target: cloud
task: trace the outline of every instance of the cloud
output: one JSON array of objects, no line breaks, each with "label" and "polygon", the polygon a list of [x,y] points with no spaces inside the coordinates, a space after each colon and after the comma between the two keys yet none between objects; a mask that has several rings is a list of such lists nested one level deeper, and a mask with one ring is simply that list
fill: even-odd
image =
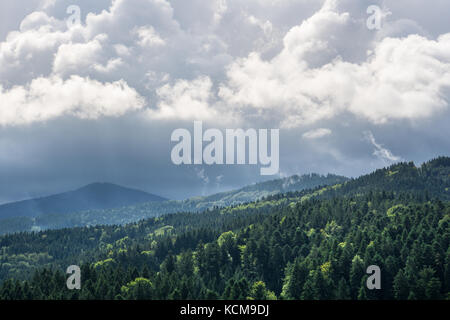
[{"label": "cloud", "polygon": [[306,132],[301,136],[306,139],[317,139],[331,134],[333,132],[329,129],[325,128],[320,128],[312,130]]},{"label": "cloud", "polygon": [[227,79],[220,87],[219,96],[231,106],[243,112],[257,112],[263,116],[277,120],[283,128],[291,128],[331,118],[339,114],[348,113],[376,124],[382,124],[390,121],[406,119],[420,119],[448,109],[448,91],[450,87],[450,33],[432,40],[416,35],[411,35],[405,38],[385,38],[373,44],[373,53],[367,56],[364,62],[352,62],[344,60],[345,52],[351,49],[345,44],[343,32],[352,39],[350,27],[356,23],[347,12],[338,13],[330,1],[321,10],[298,26],[291,29],[284,38],[284,49],[271,60],[264,60],[258,52],[252,52],[248,57],[236,60],[227,70]]},{"label": "cloud", "polygon": [[[90,70],[98,67],[103,59],[103,44],[109,37],[105,34],[97,35],[93,40],[82,43],[71,43],[62,44],[58,49],[55,55],[53,66],[53,72],[58,74],[86,73]],[[106,65],[105,69],[108,69]]]},{"label": "cloud", "polygon": [[[176,193],[178,198],[198,194],[199,190],[212,192],[217,176],[225,176],[219,186],[229,188],[260,180],[259,170],[245,167],[207,167],[210,184],[206,189],[191,168],[174,167],[166,160],[170,150],[167,140],[172,130],[179,127],[190,128],[193,120],[203,120],[205,127],[230,128],[280,128],[280,172],[287,175],[295,173],[330,172],[354,176],[361,173],[366,173],[380,165],[379,156],[385,162],[400,156],[404,159],[422,161],[449,151],[449,96],[450,40],[448,20],[439,18],[450,9],[449,0],[436,0],[431,7],[424,0],[370,1],[392,14],[384,18],[381,30],[369,30],[366,25],[368,4],[363,1],[345,0],[190,0],[60,0],[19,0],[0,2],[0,12],[4,13],[0,22],[0,147],[0,175],[8,182],[15,181],[15,197],[10,184],[0,184],[2,198],[18,198],[25,186],[43,193],[48,186],[41,181],[59,181],[53,192],[98,180],[116,179],[117,183],[140,186],[151,185],[150,192],[164,190],[166,197]],[[81,24],[67,28],[67,6],[76,4],[81,8]],[[359,138],[368,129],[389,148],[390,152],[374,140],[380,148]],[[67,155],[63,162],[57,163],[63,152]],[[57,140],[62,129],[69,133]]]},{"label": "cloud", "polygon": [[212,99],[212,80],[208,77],[200,77],[192,81],[182,80],[178,80],[174,85],[168,84],[161,87],[156,91],[159,98],[159,102],[156,109],[149,109],[147,112],[148,117],[152,119],[162,119],[169,120],[173,119],[194,120],[200,119],[205,120],[214,120],[218,115],[217,111],[210,106]]},{"label": "cloud", "polygon": [[16,86],[6,91],[0,84],[0,125],[5,126],[21,125],[44,121],[67,115],[83,119],[96,119],[102,116],[120,116],[130,111],[141,109],[144,105],[144,99],[135,90],[131,88],[122,80],[109,83],[102,83],[92,79],[73,76],[66,80],[54,76],[49,78],[36,78],[27,86]]},{"label": "cloud", "polygon": [[141,27],[133,29],[133,33],[137,35],[139,39],[138,44],[143,47],[148,47],[161,46],[165,45],[165,41],[160,37],[152,26],[143,26]]},{"label": "cloud", "polygon": [[0,43],[0,77],[9,84],[25,83],[39,75],[39,76],[51,74],[51,67],[53,63],[54,54],[61,44],[70,41],[72,35],[63,31],[64,24],[56,19],[49,17],[44,12],[35,12],[25,17],[21,24],[20,31],[13,31],[8,34],[6,41]]},{"label": "cloud", "polygon": [[209,178],[205,172],[205,169],[203,168],[201,169],[195,168],[195,171],[197,176],[203,183],[203,184],[207,185],[209,182]]},{"label": "cloud", "polygon": [[[126,81],[129,86],[152,101],[149,119],[182,120],[200,119],[207,120],[221,116],[249,122],[268,121],[281,128],[294,128],[315,123],[346,113],[376,124],[405,119],[414,120],[432,116],[447,109],[450,83],[450,33],[442,35],[434,40],[418,35],[409,35],[402,38],[386,37],[393,33],[396,23],[389,22],[383,31],[370,33],[365,26],[365,21],[334,1],[327,0],[319,10],[299,24],[288,28],[281,38],[278,17],[244,10],[238,21],[229,21],[231,13],[243,10],[237,3],[218,1],[198,13],[205,14],[211,19],[197,21],[205,24],[203,30],[193,21],[181,18],[184,6],[177,1],[172,5],[165,0],[131,1],[118,0],[111,3],[109,8],[98,13],[88,13],[81,25],[68,29],[64,21],[55,18],[42,11],[34,12],[23,18],[19,31],[11,32],[0,47],[0,75],[7,80],[2,86],[9,88],[15,85],[25,86],[36,78],[57,76],[66,79],[73,75],[97,79],[103,82]],[[256,37],[244,56],[235,55],[233,47],[237,42],[226,35],[223,24],[231,22],[246,30]],[[280,51],[268,59],[266,53],[279,45]],[[263,3],[268,8],[275,4]],[[412,29],[407,23],[403,28]]]},{"label": "cloud", "polygon": [[364,134],[365,139],[372,144],[375,148],[374,152],[373,153],[376,157],[384,162],[390,163],[395,162],[401,161],[402,159],[401,157],[393,155],[391,151],[384,147],[380,144],[377,143],[371,131],[365,131]]}]

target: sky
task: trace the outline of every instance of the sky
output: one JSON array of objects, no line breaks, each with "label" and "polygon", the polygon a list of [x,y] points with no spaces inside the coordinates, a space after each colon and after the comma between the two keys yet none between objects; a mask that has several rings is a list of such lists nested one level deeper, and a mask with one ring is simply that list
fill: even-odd
[{"label": "sky", "polygon": [[[18,0],[0,2],[0,203],[13,201],[71,190],[93,182],[110,182],[143,190],[173,199],[214,193],[269,179],[314,172],[323,174],[332,173],[355,177],[400,161],[413,161],[418,164],[441,155],[450,156],[450,21],[444,14],[450,12],[450,2],[442,0],[373,0],[367,1],[345,0],[98,0]],[[192,132],[194,121],[202,121],[204,128],[229,129],[280,129],[279,172],[271,176],[261,176],[259,165],[174,165],[171,160],[171,132],[180,127]]]}]

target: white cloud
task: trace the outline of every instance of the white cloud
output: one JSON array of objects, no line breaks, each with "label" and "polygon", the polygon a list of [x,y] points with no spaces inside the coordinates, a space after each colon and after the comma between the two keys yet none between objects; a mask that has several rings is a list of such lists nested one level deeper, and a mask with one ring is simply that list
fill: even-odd
[{"label": "white cloud", "polygon": [[172,119],[195,120],[199,119],[204,120],[211,120],[218,116],[217,112],[210,104],[212,100],[212,82],[210,78],[206,77],[200,77],[192,81],[182,80],[178,80],[174,85],[168,84],[161,87],[156,91],[159,98],[159,102],[156,110],[147,110],[147,115],[153,119],[164,119],[168,120]]},{"label": "white cloud", "polygon": [[256,18],[255,16],[251,15],[248,17],[248,21],[252,24],[257,26],[261,28],[265,35],[269,35],[271,34],[273,30],[273,26],[271,22],[268,20],[267,20],[264,22]]},{"label": "white cloud", "polygon": [[39,11],[35,11],[25,17],[20,24],[19,30],[22,32],[33,30],[39,30],[40,28],[53,29],[61,29],[63,25],[57,19],[48,16],[45,12]]},{"label": "white cloud", "polygon": [[142,27],[146,26],[150,23],[162,36],[169,35],[179,32],[179,25],[173,18],[173,9],[168,1],[164,0],[114,0],[109,10],[105,10],[98,14],[89,13],[86,18],[86,27],[90,36],[93,37],[98,34],[105,33],[110,35],[121,42],[126,43],[130,43],[130,35],[136,27]]},{"label": "white cloud", "polygon": [[221,85],[219,96],[231,106],[241,111],[257,112],[271,119],[277,119],[282,127],[290,128],[331,118],[339,114],[349,113],[377,124],[404,119],[419,119],[430,116],[448,108],[448,90],[450,86],[450,33],[433,40],[416,35],[411,35],[405,38],[385,38],[373,44],[374,48],[373,53],[360,63],[345,61],[342,54],[347,46],[342,47],[341,39],[345,39],[344,34],[351,38],[348,27],[354,23],[348,13],[337,13],[329,1],[321,10],[299,26],[291,29],[284,38],[284,48],[278,55],[269,60],[264,60],[259,53],[253,52],[248,57],[236,60],[227,70],[227,80]]},{"label": "white cloud", "polygon": [[7,91],[0,85],[0,126],[12,126],[44,121],[67,115],[83,119],[96,119],[102,116],[120,116],[129,111],[141,109],[144,104],[144,99],[133,89],[128,86],[124,80],[108,83],[102,83],[98,81],[74,76],[65,81],[55,76],[50,78],[36,78],[28,86],[15,86]]},{"label": "white cloud", "polygon": [[109,73],[116,70],[121,66],[123,65],[123,60],[120,58],[114,58],[107,61],[106,65],[104,65],[97,63],[93,65],[93,67],[97,72],[102,73]]},{"label": "white cloud", "polygon": [[47,75],[51,72],[54,56],[54,54],[60,45],[71,40],[72,34],[62,31],[65,25],[54,18],[48,17],[44,12],[34,12],[26,17],[22,22],[20,31],[13,31],[8,34],[6,41],[0,43],[0,79],[9,84],[25,83],[37,76]]},{"label": "white cloud", "polygon": [[398,156],[393,155],[391,151],[381,145],[381,144],[377,143],[371,131],[365,131],[364,134],[365,139],[372,144],[375,148],[372,154],[376,156],[376,157],[384,162],[390,163],[391,162],[397,162],[402,160],[402,158]]},{"label": "white cloud", "polygon": [[117,55],[121,56],[126,57],[131,55],[131,49],[126,46],[122,44],[117,44],[113,46],[113,47]]},{"label": "white cloud", "polygon": [[103,43],[107,40],[108,36],[105,34],[97,35],[93,40],[82,43],[69,43],[60,45],[56,53],[53,66],[53,72],[60,74],[67,74],[79,72],[85,72],[87,71],[96,64],[103,60],[102,53],[103,55]]},{"label": "white cloud", "polygon": [[332,131],[330,129],[324,128],[317,128],[319,129],[314,129],[306,132],[301,136],[306,139],[316,139],[321,138],[326,136],[331,135]]},{"label": "white cloud", "polygon": [[[250,1],[245,5],[236,0],[194,1],[187,5],[184,1],[148,0],[115,0],[106,9],[86,14],[82,5],[84,20],[80,26],[67,29],[64,19],[52,17],[47,9],[61,5],[51,2],[24,18],[18,31],[11,32],[5,41],[0,43],[0,82],[6,91],[16,85],[24,87],[36,79],[58,77],[65,79],[73,75],[111,83],[121,79],[150,101],[152,110],[147,113],[151,119],[212,119],[218,116],[238,118],[249,121],[265,121],[284,128],[293,128],[347,114],[379,124],[406,119],[414,120],[434,115],[448,108],[448,89],[450,85],[450,33],[433,40],[424,36],[412,35],[401,38],[394,38],[397,34],[408,35],[408,31],[421,29],[418,25],[403,19],[386,22],[381,32],[370,32],[365,26],[365,6],[347,1]],[[304,9],[297,16],[292,13],[300,8]],[[172,82],[161,87],[168,79]]]},{"label": "white cloud", "polygon": [[145,46],[152,47],[156,47],[165,45],[165,41],[160,37],[152,26],[141,26],[143,27],[135,28],[132,32],[137,35],[139,39],[138,44],[143,47],[147,47]]},{"label": "white cloud", "polygon": [[202,182],[205,186],[206,185],[209,183],[209,178],[205,172],[205,168],[199,169],[195,167],[195,171],[197,176]]}]

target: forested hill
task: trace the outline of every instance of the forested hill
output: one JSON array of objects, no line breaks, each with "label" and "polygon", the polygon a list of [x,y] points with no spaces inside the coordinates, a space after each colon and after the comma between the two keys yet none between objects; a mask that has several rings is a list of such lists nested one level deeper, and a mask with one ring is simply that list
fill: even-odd
[{"label": "forested hill", "polygon": [[308,198],[312,197],[323,198],[339,197],[343,196],[350,197],[368,194],[366,193],[379,191],[399,193],[406,192],[424,196],[428,198],[432,197],[447,201],[450,200],[450,157],[440,157],[425,163],[418,167],[412,162],[395,164],[386,168],[379,169],[367,175],[341,183],[316,189],[303,197]]},{"label": "forested hill", "polygon": [[[38,230],[113,224],[124,224],[164,214],[179,212],[200,212],[210,208],[230,206],[253,201],[266,197],[282,198],[287,191],[305,199],[313,197],[326,198],[345,196],[354,196],[376,191],[408,192],[430,197],[437,197],[443,200],[450,200],[450,157],[440,157],[416,167],[413,162],[405,163],[399,163],[350,180],[341,176],[312,174],[273,180],[247,186],[240,189],[204,197],[196,197],[180,201],[173,200],[148,202],[129,206],[98,210],[88,210],[71,212],[63,215],[58,212],[54,212],[40,215],[33,218],[23,217],[0,220],[0,234],[22,231]],[[303,190],[311,190],[305,194]]]},{"label": "forested hill", "polygon": [[[117,205],[100,208],[94,206],[95,203],[91,203],[91,207],[85,206],[86,201],[80,201],[79,207],[83,205],[85,209],[73,210],[67,210],[72,207],[69,202],[64,209],[56,210],[53,204],[53,210],[47,210],[42,214],[33,214],[33,218],[29,217],[17,217],[0,220],[0,234],[22,231],[38,230],[106,224],[124,224],[169,213],[188,211],[199,212],[217,206],[221,207],[254,201],[269,195],[290,191],[296,191],[345,182],[348,178],[330,174],[326,175],[308,174],[309,175],[296,176],[268,181],[250,185],[240,189],[202,197],[196,197],[180,201],[173,200],[163,201],[149,201],[144,203],[137,201],[126,203],[119,205],[119,200],[125,198],[126,194],[117,193]],[[51,203],[64,206],[64,202],[60,203],[63,198],[73,198],[71,194],[64,194]],[[44,199],[46,204],[49,199]]]},{"label": "forested hill", "polygon": [[370,174],[349,182],[344,185],[341,191],[343,193],[352,194],[366,192],[372,190],[394,191],[399,192],[403,191],[416,192],[420,193],[424,192],[430,196],[435,196],[446,200],[450,200],[450,158],[446,157],[441,157],[425,163],[417,168],[413,162],[397,164],[385,169],[378,170]]},{"label": "forested hill", "polygon": [[[319,188],[270,196],[259,201],[208,210],[201,213],[183,213],[169,214],[122,226],[98,226],[0,236],[0,299],[294,299],[450,299],[450,206],[448,198],[449,158],[439,158],[417,168],[410,164],[399,164],[330,188]],[[72,264],[81,265],[82,279],[81,290],[67,291],[65,269]],[[366,268],[371,265],[380,266],[382,283],[380,290],[368,290],[366,286]],[[392,180],[393,175],[403,183]]]}]

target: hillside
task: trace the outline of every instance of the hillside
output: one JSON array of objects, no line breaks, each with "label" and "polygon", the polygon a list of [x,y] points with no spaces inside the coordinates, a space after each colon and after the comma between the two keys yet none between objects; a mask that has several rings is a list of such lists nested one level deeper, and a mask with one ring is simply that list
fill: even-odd
[{"label": "hillside", "polygon": [[106,209],[140,203],[166,200],[167,199],[138,190],[127,188],[113,184],[107,183],[93,183],[73,191],[58,194],[40,198],[11,203],[0,205],[0,219],[4,218],[19,217],[36,217],[48,213],[55,213],[62,214],[91,209]]},{"label": "hillside", "polygon": [[398,193],[407,192],[425,196],[429,198],[434,197],[443,200],[450,200],[450,157],[439,157],[416,167],[413,162],[395,164],[386,168],[376,170],[372,173],[347,181],[344,183],[319,189],[310,194],[323,198],[343,196],[355,196],[372,192],[381,191]]},{"label": "hillside", "polygon": [[450,200],[450,157],[440,157],[416,167],[414,163],[399,163],[350,180],[344,177],[330,174],[326,176],[315,174],[304,175],[272,180],[247,186],[240,189],[202,197],[196,197],[180,201],[174,200],[147,202],[133,205],[103,209],[86,210],[67,213],[62,215],[58,212],[43,214],[33,218],[25,217],[17,217],[1,220],[0,229],[0,234],[21,231],[39,230],[113,224],[125,224],[170,213],[183,212],[199,212],[216,207],[234,206],[242,203],[251,202],[267,197],[271,199],[277,199],[285,197],[284,193],[290,193],[292,197],[304,200],[310,198],[329,199],[335,197],[352,197],[378,191],[392,192],[396,193],[407,192],[426,197],[436,197],[442,200]]},{"label": "hillside", "polygon": [[299,192],[305,190],[313,189],[322,186],[330,186],[348,181],[349,179],[345,177],[332,174],[322,175],[313,173],[299,176],[295,175],[289,177],[252,184],[239,189],[202,197],[194,197],[178,203],[180,207],[170,212],[189,211],[202,211],[209,208],[230,206],[248,202],[256,201],[268,196],[278,194],[295,191]]},{"label": "hillside", "polygon": [[[295,176],[258,183],[235,190],[202,197],[196,197],[180,201],[173,200],[148,202],[142,201],[136,201],[129,205],[112,205],[105,208],[86,207],[85,209],[71,210],[64,209],[63,211],[54,210],[30,217],[16,217],[2,220],[0,227],[0,234],[11,232],[37,230],[106,224],[124,224],[164,214],[184,211],[199,212],[216,206],[221,207],[254,201],[266,196],[289,191],[297,191],[344,182],[349,179],[335,175],[327,175],[309,174],[301,176]],[[117,199],[123,198],[118,189]],[[66,213],[62,216],[61,212]]]},{"label": "hillside", "polygon": [[[450,295],[450,204],[448,199],[449,158],[438,158],[417,167],[407,163],[395,165],[332,187],[318,187],[312,190],[294,191],[269,196],[259,201],[208,210],[202,213],[183,213],[169,214],[121,226],[98,226],[0,236],[0,283],[0,299],[144,299],[403,299],[448,299]],[[63,272],[67,266],[77,262],[81,267],[86,285],[79,291],[65,290]],[[365,271],[368,265],[378,265],[382,271],[381,290],[367,290],[365,283],[367,276]],[[22,283],[5,279],[25,279]]]},{"label": "hillside", "polygon": [[319,186],[329,186],[346,182],[348,178],[341,176],[331,174],[325,175],[321,175],[312,173],[300,176],[296,175],[280,179],[276,179],[250,185],[237,190],[215,194],[210,196],[195,198],[192,199],[192,203],[193,209],[203,209],[215,206],[221,207],[259,200],[260,199],[266,196],[293,191],[300,191],[315,188]]}]

